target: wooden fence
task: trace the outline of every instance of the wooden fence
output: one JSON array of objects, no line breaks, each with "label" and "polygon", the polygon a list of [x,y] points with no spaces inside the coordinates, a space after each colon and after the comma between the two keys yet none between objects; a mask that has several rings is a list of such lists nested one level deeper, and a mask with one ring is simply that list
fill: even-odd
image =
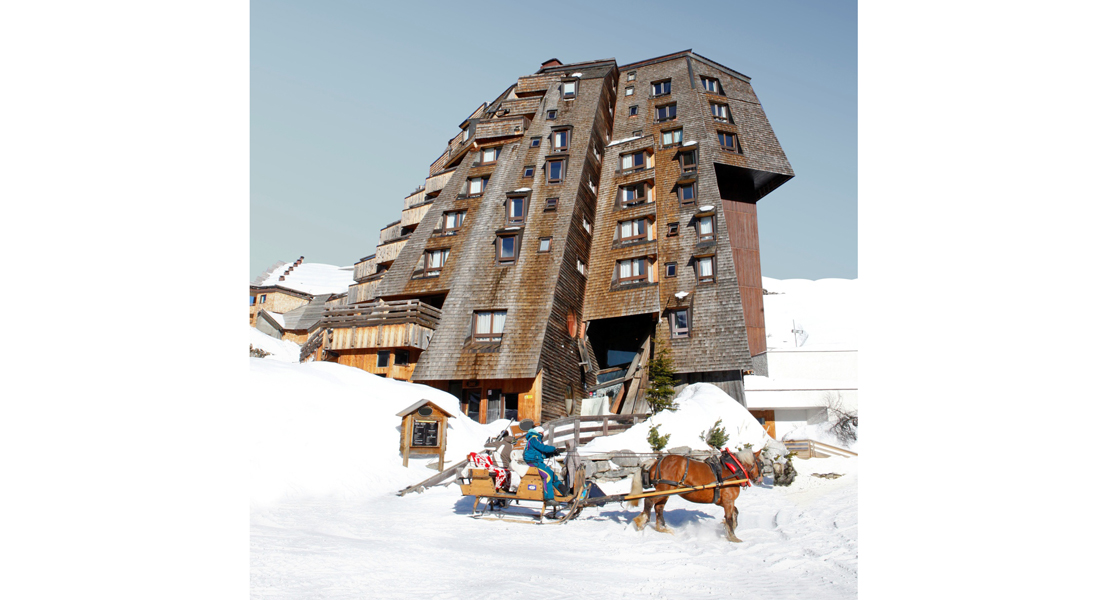
[{"label": "wooden fence", "polygon": [[414,323],[433,330],[438,326],[442,314],[440,310],[426,303],[414,299],[383,303],[377,301],[362,305],[326,309],[319,326],[326,328],[365,327],[397,324],[402,323]]},{"label": "wooden fence", "polygon": [[810,439],[800,440],[782,441],[789,451],[794,453],[800,458],[806,459],[813,458],[826,458],[834,456],[851,457],[858,457],[857,453],[841,448]]},{"label": "wooden fence", "polygon": [[650,417],[650,414],[611,414],[605,415],[566,417],[550,421],[542,425],[545,431],[544,438],[545,442],[557,447],[574,449],[598,437],[619,433]]}]

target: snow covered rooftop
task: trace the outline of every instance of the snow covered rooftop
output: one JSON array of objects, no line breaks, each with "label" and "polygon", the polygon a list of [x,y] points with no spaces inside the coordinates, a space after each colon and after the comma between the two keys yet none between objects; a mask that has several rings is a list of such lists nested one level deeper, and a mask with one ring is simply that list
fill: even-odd
[{"label": "snow covered rooftop", "polygon": [[284,280],[280,282],[279,277],[285,274],[287,267],[277,268],[260,282],[252,285],[265,286],[278,286],[312,295],[345,293],[354,280],[354,266],[340,267],[326,264],[314,263],[303,263],[287,273]]}]

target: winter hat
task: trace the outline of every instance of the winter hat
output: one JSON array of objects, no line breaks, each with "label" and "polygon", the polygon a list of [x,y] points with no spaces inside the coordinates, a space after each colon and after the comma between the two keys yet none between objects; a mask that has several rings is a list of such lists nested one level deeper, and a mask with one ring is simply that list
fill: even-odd
[{"label": "winter hat", "polygon": [[545,430],[540,426],[537,426],[529,430],[539,434],[543,434]]}]

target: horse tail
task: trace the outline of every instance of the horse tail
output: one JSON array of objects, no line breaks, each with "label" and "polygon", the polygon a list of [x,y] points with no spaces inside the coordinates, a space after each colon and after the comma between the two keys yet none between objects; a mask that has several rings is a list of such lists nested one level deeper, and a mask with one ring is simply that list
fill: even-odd
[{"label": "horse tail", "polygon": [[[632,479],[631,495],[637,495],[643,493],[642,469],[640,469],[635,473],[633,474]],[[629,505],[636,508],[639,504],[639,499],[629,500]]]}]

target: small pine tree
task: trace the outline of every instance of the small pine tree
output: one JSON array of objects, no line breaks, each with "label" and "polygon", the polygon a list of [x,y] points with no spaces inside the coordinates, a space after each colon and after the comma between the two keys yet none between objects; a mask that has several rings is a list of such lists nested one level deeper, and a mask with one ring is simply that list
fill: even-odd
[{"label": "small pine tree", "polygon": [[672,434],[659,435],[659,425],[652,425],[649,429],[647,440],[651,448],[655,452],[660,452],[667,444]]},{"label": "small pine tree", "polygon": [[675,391],[673,386],[675,379],[671,357],[667,344],[659,336],[655,344],[655,352],[648,365],[648,374],[649,384],[646,395],[646,399],[655,415],[663,410],[676,411],[678,406],[674,399]]},{"label": "small pine tree", "polygon": [[726,429],[721,425],[722,421],[720,418],[711,428],[705,431],[700,434],[700,439],[706,443],[711,447],[715,449],[720,449],[725,447],[729,439]]}]

